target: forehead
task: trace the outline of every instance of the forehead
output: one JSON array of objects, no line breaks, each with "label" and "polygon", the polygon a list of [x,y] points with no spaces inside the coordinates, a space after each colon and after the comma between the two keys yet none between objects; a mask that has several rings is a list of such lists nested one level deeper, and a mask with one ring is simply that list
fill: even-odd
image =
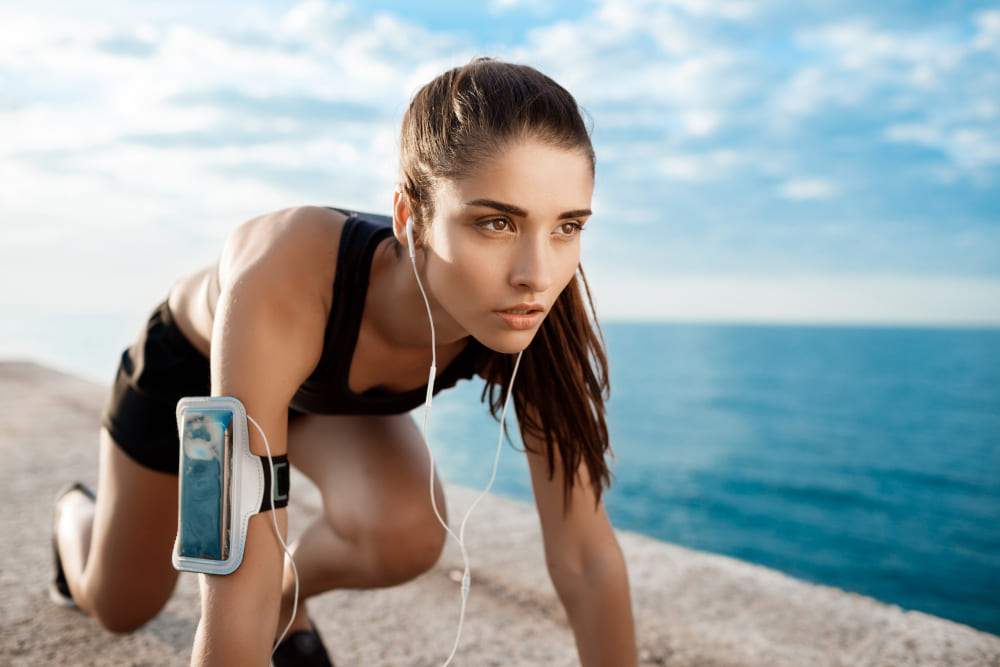
[{"label": "forehead", "polygon": [[511,144],[486,160],[464,177],[457,179],[444,179],[437,190],[438,204],[447,207],[459,207],[469,200],[488,198],[519,206],[531,212],[545,213],[551,210],[564,211],[570,209],[589,208],[591,200],[594,180],[590,158],[581,150],[560,148],[538,141],[527,141]]}]

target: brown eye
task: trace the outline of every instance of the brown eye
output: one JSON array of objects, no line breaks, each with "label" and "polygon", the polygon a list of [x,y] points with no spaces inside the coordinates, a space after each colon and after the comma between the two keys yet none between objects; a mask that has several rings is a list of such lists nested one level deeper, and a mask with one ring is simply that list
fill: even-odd
[{"label": "brown eye", "polygon": [[566,236],[570,236],[574,235],[579,232],[584,228],[579,223],[573,222],[566,222],[561,225],[561,230],[562,234]]},{"label": "brown eye", "polygon": [[507,231],[510,227],[510,225],[508,221],[502,218],[497,218],[484,221],[479,223],[479,226],[490,231],[499,232]]}]

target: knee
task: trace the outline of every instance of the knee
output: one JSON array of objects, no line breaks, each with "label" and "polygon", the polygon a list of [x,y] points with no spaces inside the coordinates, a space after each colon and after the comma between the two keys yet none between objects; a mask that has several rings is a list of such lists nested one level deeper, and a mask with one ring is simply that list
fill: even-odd
[{"label": "knee", "polygon": [[152,619],[156,614],[136,613],[132,610],[127,610],[105,606],[95,605],[90,611],[92,616],[103,629],[114,634],[129,634],[138,630]]},{"label": "knee", "polygon": [[112,591],[92,596],[85,608],[102,628],[109,632],[117,634],[129,634],[141,628],[156,616],[167,600],[142,595],[143,591],[134,590],[130,592]]},{"label": "knee", "polygon": [[388,584],[393,585],[408,581],[426,572],[436,564],[442,551],[447,533],[428,507],[428,512],[404,511],[380,522],[373,528],[370,538],[371,562]]}]

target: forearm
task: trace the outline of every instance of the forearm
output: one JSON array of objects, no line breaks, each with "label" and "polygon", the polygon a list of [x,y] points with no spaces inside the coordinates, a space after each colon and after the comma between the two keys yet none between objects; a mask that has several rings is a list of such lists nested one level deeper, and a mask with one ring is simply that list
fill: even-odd
[{"label": "forearm", "polygon": [[562,582],[554,578],[573,630],[582,667],[623,667],[637,664],[637,651],[634,625],[626,567],[620,551],[616,549],[613,553],[586,567],[576,576],[564,577]]},{"label": "forearm", "polygon": [[[283,552],[275,536],[270,512],[264,512],[250,518],[244,560],[238,569],[230,575],[200,575],[202,613],[195,638],[191,662],[192,667],[202,667],[232,665],[257,665],[264,667],[268,664],[278,618]],[[286,510],[278,510],[279,527],[284,531]]]}]

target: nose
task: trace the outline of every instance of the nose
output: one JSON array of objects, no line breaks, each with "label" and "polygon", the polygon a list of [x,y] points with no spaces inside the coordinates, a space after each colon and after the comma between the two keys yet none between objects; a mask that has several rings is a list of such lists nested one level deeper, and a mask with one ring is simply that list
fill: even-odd
[{"label": "nose", "polygon": [[534,292],[544,292],[553,285],[553,262],[552,249],[548,240],[531,237],[527,237],[517,244],[510,274],[510,283],[514,286],[520,288],[526,288]]}]

